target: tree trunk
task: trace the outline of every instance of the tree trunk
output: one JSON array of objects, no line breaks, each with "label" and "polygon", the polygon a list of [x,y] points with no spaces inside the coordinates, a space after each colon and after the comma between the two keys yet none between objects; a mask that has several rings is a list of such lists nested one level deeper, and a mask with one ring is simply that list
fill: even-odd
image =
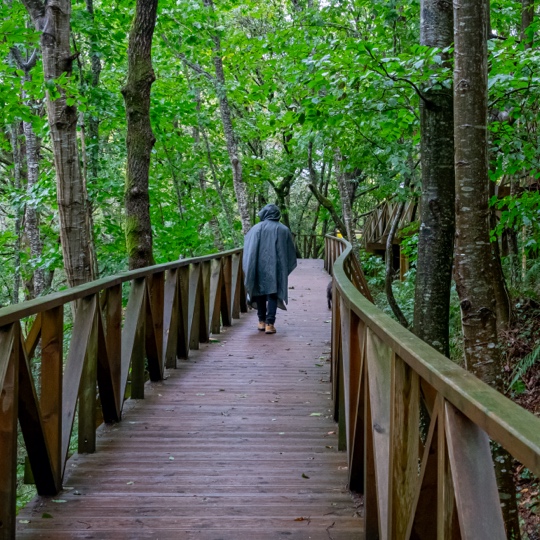
[{"label": "tree trunk", "polygon": [[[19,303],[19,295],[21,283],[21,258],[22,236],[22,213],[19,201],[14,204],[15,224],[15,236],[14,259],[14,276],[12,300],[13,305]],[[20,123],[16,122],[12,124],[10,132],[13,158],[13,177],[15,190],[19,192],[22,186],[23,154],[19,138]]]},{"label": "tree trunk", "polygon": [[[396,300],[393,292],[392,285],[394,280],[393,263],[393,243],[406,203],[405,199],[399,203],[390,229],[386,244],[385,255],[385,291],[388,302],[394,314],[402,326],[409,328],[409,323],[406,318]],[[409,187],[411,180],[412,170],[411,173],[406,179],[404,183],[405,188]]]},{"label": "tree trunk", "polygon": [[529,49],[532,48],[534,40],[532,34],[529,38],[527,31],[532,24],[534,19],[534,0],[522,0],[522,8],[521,31],[521,39],[524,44],[525,48]]},{"label": "tree trunk", "polygon": [[[237,138],[233,127],[230,108],[226,90],[226,86],[222,58],[221,45],[221,41],[218,35],[214,33],[213,37],[214,45],[214,55],[213,60],[215,72],[216,83],[216,87],[227,149],[232,169],[233,177],[233,184],[237,200],[238,208],[242,224],[242,231],[245,236],[251,227],[251,222],[249,214],[249,207],[248,196],[242,173],[242,166],[238,150]],[[204,5],[214,11],[214,5],[212,0],[204,0]]]},{"label": "tree trunk", "polygon": [[[469,368],[483,381],[501,391],[503,374],[500,351],[498,346],[491,249],[489,233],[488,180],[487,100],[487,29],[486,22],[489,6],[488,0],[454,0],[455,51],[454,92],[456,188],[456,244],[455,277],[460,301],[466,361]],[[504,451],[494,452],[496,471],[508,538],[516,539],[520,537],[512,469],[508,456]]]},{"label": "tree trunk", "polygon": [[[34,131],[31,123],[27,122],[23,122],[23,129],[25,134],[26,142],[27,176],[27,187],[28,199],[31,199],[30,195],[39,178],[40,142]],[[43,246],[40,233],[39,224],[40,216],[35,206],[31,203],[27,203],[26,208],[26,234],[28,238],[32,260],[35,261],[42,256]],[[38,265],[34,265],[33,272],[33,290],[34,296],[39,296],[45,289],[45,277],[43,269]]]},{"label": "tree trunk", "polygon": [[[86,218],[86,195],[80,168],[77,140],[77,110],[75,106],[67,104],[65,92],[62,87],[57,87],[59,96],[51,96],[50,91],[46,93],[47,112],[53,146],[54,158],[57,182],[57,194],[60,222],[60,234],[64,259],[64,265],[69,285],[75,286],[93,279],[92,257],[90,251],[91,232]],[[70,0],[58,0],[44,4],[41,0],[23,0],[37,30],[41,32],[41,45],[43,58],[44,76],[46,81],[56,80],[63,74],[71,76],[73,57],[70,50],[70,26],[71,4]]]},{"label": "tree trunk", "polygon": [[[503,271],[499,244],[499,240],[495,239],[491,244],[491,251],[493,262],[493,284],[496,302],[496,309],[497,327],[499,332],[507,329],[512,319],[512,308],[510,296],[506,283]],[[489,207],[489,228],[492,230],[496,228],[497,224],[496,212],[494,207]],[[495,195],[495,183],[488,179],[489,187],[488,185],[489,200]]]},{"label": "tree trunk", "polygon": [[150,120],[150,95],[155,76],[152,65],[151,50],[157,11],[158,0],[137,0],[135,18],[130,32],[128,52],[128,73],[127,82],[122,91],[126,107],[127,129],[127,168],[125,192],[126,226],[126,241],[130,270],[154,264],[149,194],[149,173],[151,152],[155,142]]},{"label": "tree trunk", "polygon": [[[454,135],[452,93],[450,89],[435,86],[424,91],[425,101],[420,99],[422,189],[420,204],[420,224],[413,326],[415,334],[445,355],[449,356],[449,317],[455,221]],[[423,0],[421,6],[421,45],[443,48],[449,46],[453,40],[453,17],[451,4],[432,0]]]}]

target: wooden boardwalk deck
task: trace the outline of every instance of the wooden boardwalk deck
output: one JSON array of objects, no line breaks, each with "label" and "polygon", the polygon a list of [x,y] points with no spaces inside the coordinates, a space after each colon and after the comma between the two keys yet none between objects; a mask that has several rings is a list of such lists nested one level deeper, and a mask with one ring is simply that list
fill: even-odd
[{"label": "wooden boardwalk deck", "polygon": [[122,423],[98,429],[98,453],[74,456],[68,461],[63,493],[53,498],[37,497],[18,516],[17,538],[257,540],[281,539],[346,540],[363,538],[363,526],[358,507],[346,488],[346,454],[337,451],[336,424],[332,421],[329,378],[330,326],[325,292],[329,277],[322,268],[322,261],[302,260],[291,276],[289,312],[278,312],[277,335],[266,335],[256,330],[257,315],[252,311],[198,351],[193,351],[188,361],[179,361],[177,370],[169,370],[167,381],[147,385],[146,400],[127,402]]}]

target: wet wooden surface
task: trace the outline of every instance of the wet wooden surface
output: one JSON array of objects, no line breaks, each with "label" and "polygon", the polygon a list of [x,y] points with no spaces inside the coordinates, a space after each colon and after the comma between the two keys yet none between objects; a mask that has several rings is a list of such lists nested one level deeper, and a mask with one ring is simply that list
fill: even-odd
[{"label": "wet wooden surface", "polygon": [[63,493],[53,498],[38,497],[19,513],[17,538],[34,538],[252,540],[288,539],[341,540],[363,539],[361,509],[346,489],[346,454],[337,451],[337,427],[332,419],[329,382],[330,316],[326,302],[326,288],[329,278],[322,268],[322,261],[302,260],[290,279],[289,311],[278,311],[275,336],[257,332],[257,316],[253,310],[197,351],[192,351],[188,361],[178,361],[177,369],[168,370],[166,381],[147,385],[145,401],[127,402],[121,424],[99,428],[96,454],[74,456],[68,461]]}]

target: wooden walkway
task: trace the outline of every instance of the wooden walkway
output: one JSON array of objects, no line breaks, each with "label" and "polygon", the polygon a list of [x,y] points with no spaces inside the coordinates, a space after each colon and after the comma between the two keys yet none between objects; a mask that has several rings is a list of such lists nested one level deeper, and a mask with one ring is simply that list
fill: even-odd
[{"label": "wooden walkway", "polygon": [[364,538],[361,510],[346,488],[346,454],[337,450],[337,425],[332,421],[329,378],[330,326],[325,291],[329,279],[320,260],[302,260],[291,276],[289,312],[278,312],[276,335],[266,335],[256,330],[257,318],[253,310],[198,351],[192,351],[188,361],[180,361],[164,382],[148,385],[145,400],[127,402],[121,424],[99,428],[97,454],[74,456],[68,461],[63,493],[53,498],[37,497],[18,516],[17,538],[41,538],[225,540],[258,540],[283,539],[344,540]]}]

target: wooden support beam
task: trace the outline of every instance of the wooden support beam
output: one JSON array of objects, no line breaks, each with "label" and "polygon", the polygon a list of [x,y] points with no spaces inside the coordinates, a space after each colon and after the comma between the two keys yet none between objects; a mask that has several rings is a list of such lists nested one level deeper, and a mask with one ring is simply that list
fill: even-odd
[{"label": "wooden support beam", "polygon": [[18,405],[18,384],[19,338],[20,326],[18,322],[0,328],[0,524],[0,540],[11,540],[15,537],[16,523],[16,485],[17,463],[17,427]]}]

